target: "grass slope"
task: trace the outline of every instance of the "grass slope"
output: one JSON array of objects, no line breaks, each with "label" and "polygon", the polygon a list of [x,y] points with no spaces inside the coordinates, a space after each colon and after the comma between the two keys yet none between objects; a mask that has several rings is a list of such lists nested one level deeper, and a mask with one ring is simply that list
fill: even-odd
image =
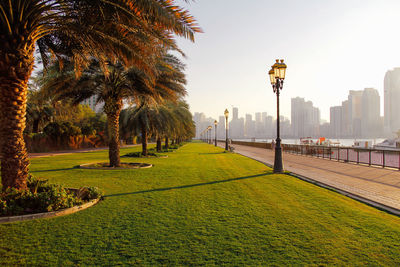
[{"label": "grass slope", "polygon": [[[105,265],[128,264],[155,265],[242,265],[289,265],[300,264],[325,265],[400,265],[400,218],[385,213],[328,190],[323,189],[286,175],[272,175],[270,169],[260,163],[236,154],[222,153],[221,149],[204,144],[193,143],[184,146],[164,159],[137,159],[123,158],[127,162],[148,162],[154,164],[154,168],[137,170],[81,170],[72,167],[82,163],[105,161],[107,157],[106,151],[33,159],[31,169],[34,174],[71,187],[87,185],[102,188],[108,197],[103,202],[89,209],[63,217],[0,225],[0,265],[24,264],[29,265]],[[122,150],[121,154],[138,151],[137,147]]]}]

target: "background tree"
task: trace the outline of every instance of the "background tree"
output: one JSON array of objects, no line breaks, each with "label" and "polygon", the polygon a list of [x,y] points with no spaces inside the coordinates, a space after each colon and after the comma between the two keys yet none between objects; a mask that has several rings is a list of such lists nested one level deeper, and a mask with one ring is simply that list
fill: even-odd
[{"label": "background tree", "polygon": [[29,126],[26,132],[38,133],[47,123],[51,121],[54,115],[54,109],[49,102],[44,99],[40,91],[28,90],[27,109],[27,121]]}]

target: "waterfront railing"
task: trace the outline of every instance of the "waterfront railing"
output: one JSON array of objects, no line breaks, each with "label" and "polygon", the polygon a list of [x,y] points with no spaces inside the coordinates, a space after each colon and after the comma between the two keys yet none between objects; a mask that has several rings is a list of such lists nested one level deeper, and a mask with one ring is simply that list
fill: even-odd
[{"label": "waterfront railing", "polygon": [[[335,146],[305,145],[291,144],[282,144],[282,150],[286,153],[320,158],[344,162],[374,166],[393,168],[400,170],[400,150],[387,150],[368,148],[345,147]],[[272,149],[272,143],[250,142],[232,140],[231,143],[234,144],[263,148],[268,149]]]}]

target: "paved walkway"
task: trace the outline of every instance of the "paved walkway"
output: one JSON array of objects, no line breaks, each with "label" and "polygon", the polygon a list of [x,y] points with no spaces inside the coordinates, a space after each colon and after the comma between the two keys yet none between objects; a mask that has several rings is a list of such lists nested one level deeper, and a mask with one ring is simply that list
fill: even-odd
[{"label": "paved walkway", "polygon": [[[302,178],[326,187],[333,188],[343,194],[400,215],[400,171],[339,162],[326,159],[283,153],[283,157],[284,169]],[[274,161],[274,152],[268,149],[258,148],[240,145],[231,145],[235,148],[235,152],[257,160],[266,164],[272,166]],[[218,146],[225,146],[221,142]]]}]

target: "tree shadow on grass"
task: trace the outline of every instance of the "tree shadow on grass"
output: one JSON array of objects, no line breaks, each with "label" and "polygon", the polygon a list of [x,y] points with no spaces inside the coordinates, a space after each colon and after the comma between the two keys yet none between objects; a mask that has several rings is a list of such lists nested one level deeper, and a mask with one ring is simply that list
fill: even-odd
[{"label": "tree shadow on grass", "polygon": [[209,185],[228,182],[242,180],[260,177],[263,176],[271,175],[274,173],[270,172],[265,172],[267,173],[263,173],[255,175],[227,179],[201,183],[195,184],[183,185],[181,186],[169,187],[152,189],[133,192],[115,194],[107,195],[103,197],[113,197],[118,196],[131,195],[147,193],[165,191],[176,189],[182,189],[195,187]]},{"label": "tree shadow on grass", "polygon": [[77,169],[78,166],[73,166],[75,167],[68,168],[52,169],[45,170],[29,171],[32,173],[49,172],[58,171],[64,171]]},{"label": "tree shadow on grass", "polygon": [[224,152],[216,152],[202,153],[197,153],[200,155],[204,155],[219,154],[223,154],[226,152],[222,151]]}]

